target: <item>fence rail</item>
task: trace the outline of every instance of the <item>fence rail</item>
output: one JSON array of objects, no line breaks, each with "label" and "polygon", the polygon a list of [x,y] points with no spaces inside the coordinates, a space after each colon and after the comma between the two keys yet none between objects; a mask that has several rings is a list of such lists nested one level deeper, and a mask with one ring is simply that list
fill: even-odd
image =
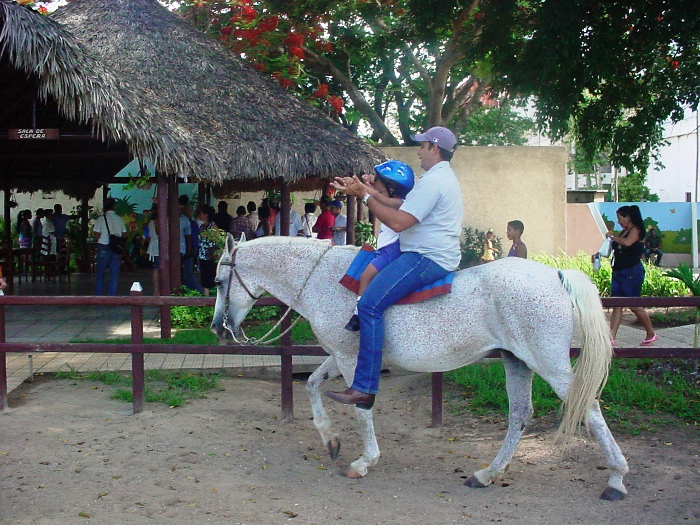
[{"label": "fence rail", "polygon": [[[148,307],[197,306],[214,306],[216,298],[202,297],[144,296],[134,292],[131,296],[0,296],[0,410],[5,410],[7,394],[7,353],[14,352],[27,353],[44,352],[129,353],[132,357],[133,412],[138,413],[143,410],[145,389],[144,353],[192,354],[277,355],[281,357],[281,403],[282,417],[293,417],[292,356],[322,356],[329,355],[318,345],[292,345],[290,332],[283,337],[278,346],[226,345],[143,344],[143,308]],[[131,308],[131,342],[122,344],[70,343],[6,343],[5,308],[22,305],[73,306],[119,306]],[[602,298],[603,307],[700,307],[700,297],[657,297],[623,298]],[[647,347],[641,348],[615,348],[615,358],[700,358],[700,348]],[[432,374],[432,426],[439,426],[442,422],[442,395],[443,373],[437,372]],[[287,306],[275,298],[267,297],[257,300],[256,306]],[[289,327],[291,320],[287,317],[282,324],[282,331]],[[580,349],[572,347],[571,356],[576,357]],[[494,351],[488,357],[499,358],[500,352]],[[169,332],[163,336],[169,338]]]}]

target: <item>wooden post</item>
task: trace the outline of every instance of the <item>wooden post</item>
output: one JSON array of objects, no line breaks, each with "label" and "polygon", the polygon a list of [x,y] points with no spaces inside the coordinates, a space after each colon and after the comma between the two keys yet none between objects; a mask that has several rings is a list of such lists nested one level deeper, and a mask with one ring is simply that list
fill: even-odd
[{"label": "wooden post", "polygon": [[181,272],[180,239],[179,216],[180,216],[178,200],[178,185],[176,175],[167,176],[169,189],[168,194],[168,218],[170,226],[168,238],[170,261],[169,271],[170,277],[170,285],[168,293],[173,294],[182,285]]},{"label": "wooden post", "polygon": [[[0,352],[0,411],[5,409],[8,390],[7,381],[7,364],[6,362],[7,352]],[[6,343],[5,311],[5,306],[0,304],[0,343]]]},{"label": "wooden post", "polygon": [[355,228],[357,216],[357,201],[356,197],[352,196],[347,196],[347,221],[346,244],[349,245],[355,245],[356,237],[355,232]]},{"label": "wooden post", "polygon": [[[282,349],[281,356],[281,410],[283,419],[293,418],[293,356],[291,355],[290,348],[292,344],[291,330],[281,338],[280,343]],[[289,328],[292,322],[291,314],[282,320],[280,329],[283,331]],[[288,306],[280,310],[283,316],[289,308]]]},{"label": "wooden post", "polygon": [[[281,204],[280,217],[280,235],[285,236],[290,236],[290,223],[291,201],[291,194],[288,183],[282,179],[281,186],[281,199],[280,206]],[[292,235],[296,235],[295,231]]]},{"label": "wooden post", "polygon": [[[144,353],[132,353],[132,382],[133,414],[141,413],[144,407],[145,393]],[[139,344],[143,343],[143,307],[139,305],[131,306],[131,344]],[[142,296],[142,288],[140,284],[135,282],[132,286],[130,293],[131,296]]]},{"label": "wooden post", "polygon": [[443,390],[443,372],[432,373],[432,420],[431,427],[436,428],[442,426],[442,412]]},{"label": "wooden post", "polygon": [[5,225],[4,238],[7,243],[10,250],[12,249],[12,239],[11,216],[11,210],[10,206],[11,198],[11,191],[8,185],[3,188],[4,196],[4,219]]},{"label": "wooden post", "polygon": [[[156,177],[158,190],[157,199],[157,207],[158,213],[157,220],[159,232],[159,292],[161,296],[169,295],[170,291],[169,263],[170,259],[170,255],[168,249],[169,230],[168,217],[168,199],[169,187],[166,176],[162,172],[158,172]],[[171,337],[171,322],[170,307],[166,306],[160,306],[161,328],[161,338],[168,339]]]}]

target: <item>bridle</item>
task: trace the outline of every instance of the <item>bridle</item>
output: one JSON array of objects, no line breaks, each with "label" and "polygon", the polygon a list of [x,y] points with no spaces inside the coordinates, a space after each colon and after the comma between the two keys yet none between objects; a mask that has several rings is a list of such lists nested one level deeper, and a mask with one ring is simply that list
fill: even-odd
[{"label": "bridle", "polygon": [[276,341],[290,331],[302,317],[298,316],[296,320],[285,330],[275,337],[270,339],[265,339],[269,336],[276,330],[289,315],[292,311],[293,307],[301,296],[310,278],[318,265],[331,246],[327,245],[321,253],[302,284],[299,291],[293,301],[289,304],[285,313],[273,327],[264,335],[257,339],[248,338],[241,327],[239,327],[244,339],[240,341],[236,338],[235,331],[231,326],[229,322],[229,311],[231,287],[232,280],[231,275],[232,273],[238,282],[244,289],[251,299],[257,301],[261,296],[255,296],[245,284],[237,270],[236,265],[236,258],[239,247],[235,246],[231,255],[231,261],[220,261],[219,266],[230,266],[228,281],[225,298],[223,320],[223,327],[231,334],[234,341],[241,345],[247,344],[260,345],[269,344]]}]

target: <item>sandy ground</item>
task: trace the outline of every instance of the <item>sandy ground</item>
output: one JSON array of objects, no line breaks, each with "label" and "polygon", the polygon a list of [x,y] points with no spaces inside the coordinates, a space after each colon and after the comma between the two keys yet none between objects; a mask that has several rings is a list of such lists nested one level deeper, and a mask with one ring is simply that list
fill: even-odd
[{"label": "sandy ground", "polygon": [[350,480],[338,475],[361,452],[361,441],[353,423],[353,410],[330,401],[326,403],[344,443],[337,461],[330,461],[312,423],[303,382],[295,385],[295,420],[279,420],[279,389],[276,381],[236,377],[224,378],[221,390],[174,410],[162,405],[148,405],[145,413],[131,416],[130,405],[108,399],[110,387],[85,381],[47,379],[23,386],[16,392],[12,407],[0,415],[0,524],[8,524],[217,524],[472,524],[495,523],[538,524],[657,524],[700,523],[700,432],[694,427],[680,425],[666,431],[635,436],[616,434],[632,470],[626,479],[630,497],[618,503],[598,500],[608,476],[597,444],[579,440],[568,449],[552,444],[556,417],[536,419],[522,441],[504,481],[481,490],[464,487],[464,479],[492,459],[505,432],[503,420],[455,414],[447,403],[443,428],[430,429],[429,376],[393,372],[382,380],[382,391],[374,411],[382,458],[363,480]]}]

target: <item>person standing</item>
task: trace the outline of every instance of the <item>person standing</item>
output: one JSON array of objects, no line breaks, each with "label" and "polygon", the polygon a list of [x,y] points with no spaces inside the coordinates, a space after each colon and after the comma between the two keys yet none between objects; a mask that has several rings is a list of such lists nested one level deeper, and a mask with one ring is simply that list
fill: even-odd
[{"label": "person standing", "polygon": [[233,218],[228,212],[228,203],[225,201],[220,201],[217,207],[218,211],[215,216],[215,222],[218,228],[227,232],[229,232]]},{"label": "person standing", "polygon": [[384,314],[386,309],[410,293],[446,276],[457,268],[461,257],[459,240],[462,229],[463,204],[460,184],[450,164],[457,142],[453,132],[443,127],[432,127],[424,133],[411,137],[420,144],[418,155],[424,173],[399,209],[391,207],[386,197],[364,183],[358,177],[337,179],[334,188],[359,198],[382,223],[399,233],[401,255],[382,270],[369,284],[358,304],[358,313],[360,320],[360,348],[352,386],[341,392],[326,391],[326,395],[337,401],[367,409],[373,406],[379,386],[384,337]]},{"label": "person standing", "polygon": [[54,205],[54,210],[52,218],[55,229],[55,235],[58,240],[64,239],[66,235],[67,225],[68,221],[72,218],[69,215],[63,214],[62,205],[58,203]]},{"label": "person standing", "polygon": [[[296,236],[300,234],[303,230],[302,222],[297,212],[290,208],[289,213],[289,236]],[[274,225],[274,236],[281,236],[281,211],[276,214]]]},{"label": "person standing", "polygon": [[193,250],[192,231],[190,220],[185,214],[184,206],[180,204],[179,227],[179,238],[181,261],[182,282],[183,286],[203,294],[203,290],[197,281],[194,275],[194,259],[196,255]]},{"label": "person standing", "polygon": [[158,217],[157,210],[154,208],[149,214],[149,218],[148,229],[150,237],[147,250],[147,254],[150,260],[154,265],[153,275],[154,289],[154,295],[160,295],[159,270],[160,257],[159,252],[159,228],[157,218]]},{"label": "person standing", "polygon": [[[644,250],[645,230],[640,210],[636,205],[619,207],[616,213],[619,224],[622,228],[621,233],[607,232],[606,237],[611,238],[613,251],[612,268],[611,297],[640,297],[645,276],[645,270],[641,260]],[[640,344],[644,346],[650,346],[658,339],[646,310],[642,307],[629,307],[645,329],[646,337]],[[613,307],[610,325],[612,346],[617,346],[616,340],[617,332],[621,323],[623,307]]]},{"label": "person standing", "polygon": [[251,228],[254,233],[257,230],[259,221],[257,206],[254,201],[249,201],[246,207],[248,213],[247,216],[251,224]]},{"label": "person standing", "polygon": [[203,222],[199,232],[199,237],[198,260],[200,273],[201,283],[205,296],[209,296],[210,290],[216,287],[216,270],[217,264],[216,253],[218,246],[214,238],[219,231],[214,221],[215,212],[212,206],[203,205],[198,208],[198,218]]},{"label": "person standing", "polygon": [[32,215],[31,210],[27,209],[21,211],[18,217],[18,222],[17,226],[18,234],[18,242],[20,248],[31,248],[32,244],[32,230],[31,221]]},{"label": "person standing", "polygon": [[329,208],[331,213],[334,217],[334,224],[332,228],[332,241],[334,245],[342,246],[346,244],[347,223],[347,219],[346,215],[342,213],[342,202],[338,200],[334,200],[330,204]]},{"label": "person standing", "polygon": [[246,208],[242,206],[238,206],[236,213],[236,217],[232,220],[229,232],[231,233],[236,241],[242,240],[241,239],[244,234],[246,240],[251,240],[255,235],[255,231],[252,227],[251,221],[247,216],[247,212]]},{"label": "person standing", "polygon": [[312,228],[312,232],[317,233],[317,239],[332,239],[333,235],[332,229],[334,225],[335,219],[334,215],[329,211],[329,205],[331,201],[330,197],[324,196],[319,200],[319,205],[321,209],[321,213]]},{"label": "person standing", "polygon": [[522,222],[518,220],[514,220],[507,223],[507,238],[512,241],[512,245],[508,253],[508,257],[518,257],[527,259],[527,248],[523,241],[522,243],[521,237],[524,231],[524,226]]},{"label": "person standing", "polygon": [[117,215],[115,211],[116,202],[114,198],[106,198],[104,206],[104,213],[96,219],[93,233],[97,241],[96,272],[95,295],[104,295],[103,291],[104,285],[103,283],[106,270],[109,269],[110,275],[107,292],[111,296],[115,296],[117,292],[118,279],[122,256],[120,253],[116,253],[111,250],[109,243],[109,234],[124,238],[126,233],[126,227],[122,218]]},{"label": "person standing", "polygon": [[315,215],[316,207],[315,203],[305,203],[305,212],[301,219],[303,231],[299,234],[306,238],[310,238],[314,237],[312,229],[316,222],[317,218]]},{"label": "person standing", "polygon": [[491,228],[486,233],[483,245],[483,252],[481,256],[481,262],[482,264],[494,261],[496,260],[495,254],[498,253],[498,249],[493,245],[494,232]]}]

